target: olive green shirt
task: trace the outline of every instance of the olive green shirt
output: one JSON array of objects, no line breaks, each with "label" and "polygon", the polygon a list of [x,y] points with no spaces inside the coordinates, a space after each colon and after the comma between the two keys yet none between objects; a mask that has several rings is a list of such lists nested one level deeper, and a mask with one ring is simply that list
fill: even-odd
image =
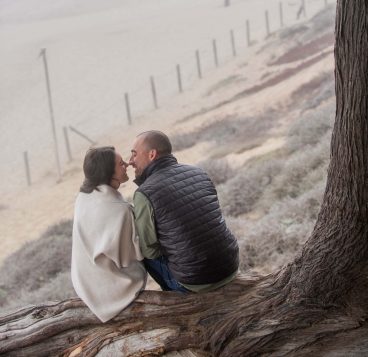
[{"label": "olive green shirt", "polygon": [[[135,192],[133,200],[134,202],[134,208],[136,228],[139,236],[139,241],[142,254],[146,259],[156,259],[162,255],[161,247],[156,235],[154,213],[151,203],[143,193],[139,192]],[[237,270],[233,274],[218,282],[210,284],[192,285],[179,283],[187,289],[194,292],[207,292],[218,288],[233,280],[237,274]]]}]

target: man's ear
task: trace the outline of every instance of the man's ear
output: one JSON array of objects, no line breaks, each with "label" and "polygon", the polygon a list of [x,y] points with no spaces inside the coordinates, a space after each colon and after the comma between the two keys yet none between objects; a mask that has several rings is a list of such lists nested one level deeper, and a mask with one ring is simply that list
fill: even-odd
[{"label": "man's ear", "polygon": [[149,157],[150,161],[151,161],[155,160],[158,156],[157,150],[155,149],[151,149],[149,152]]}]

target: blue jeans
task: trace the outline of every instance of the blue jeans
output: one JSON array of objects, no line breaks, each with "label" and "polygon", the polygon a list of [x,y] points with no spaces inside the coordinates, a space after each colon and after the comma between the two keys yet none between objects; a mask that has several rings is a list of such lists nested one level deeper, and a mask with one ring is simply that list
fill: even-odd
[{"label": "blue jeans", "polygon": [[155,259],[144,259],[144,264],[148,272],[155,281],[159,284],[163,291],[169,291],[190,292],[179,283],[178,283],[172,275],[169,269],[167,259],[162,256]]}]

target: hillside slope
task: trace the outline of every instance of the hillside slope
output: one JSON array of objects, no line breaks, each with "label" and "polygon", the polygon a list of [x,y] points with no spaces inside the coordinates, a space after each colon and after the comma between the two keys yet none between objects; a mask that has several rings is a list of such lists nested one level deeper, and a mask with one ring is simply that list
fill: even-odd
[{"label": "hillside slope", "polygon": [[[308,22],[274,33],[262,46],[254,45],[246,61],[241,57],[211,73],[210,77],[157,111],[143,115],[128,131],[108,135],[99,144],[113,144],[127,156],[134,136],[141,131],[153,128],[165,131],[172,139],[175,153],[180,161],[199,165],[206,169],[217,186],[222,207],[229,225],[239,241],[241,249],[241,269],[253,268],[267,273],[287,263],[298,251],[313,227],[323,192],[329,156],[329,143],[335,107],[333,71],[333,33],[334,9],[331,5]],[[63,180],[56,186],[47,181],[34,186],[25,194],[15,198],[12,207],[1,212],[0,222],[6,229],[2,257],[4,263],[0,271],[0,305],[5,309],[25,304],[64,298],[74,295],[69,276],[71,222],[74,198],[82,179],[81,161],[83,152],[71,165]],[[130,182],[120,189],[125,197],[131,197],[135,187]],[[62,220],[67,221],[47,231],[40,240],[36,240],[46,228]],[[6,257],[29,240],[33,240],[12,255]]]}]

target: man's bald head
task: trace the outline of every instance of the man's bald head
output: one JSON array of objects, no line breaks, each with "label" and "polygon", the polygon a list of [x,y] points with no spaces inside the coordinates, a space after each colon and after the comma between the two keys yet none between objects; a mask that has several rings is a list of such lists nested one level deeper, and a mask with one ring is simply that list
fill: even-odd
[{"label": "man's bald head", "polygon": [[140,134],[136,137],[142,139],[142,143],[146,148],[148,150],[156,150],[157,152],[157,156],[160,157],[171,154],[172,150],[172,146],[170,141],[167,135],[160,131],[152,130],[151,131],[147,131]]}]

